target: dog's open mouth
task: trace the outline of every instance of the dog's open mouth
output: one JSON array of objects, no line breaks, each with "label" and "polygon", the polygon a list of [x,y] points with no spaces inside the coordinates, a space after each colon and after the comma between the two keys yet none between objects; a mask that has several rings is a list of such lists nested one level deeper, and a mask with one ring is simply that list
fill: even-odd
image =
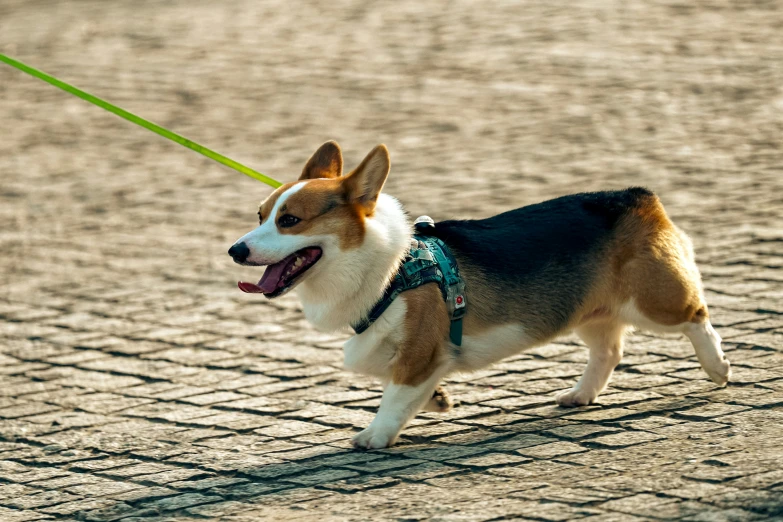
[{"label": "dog's open mouth", "polygon": [[268,298],[278,297],[292,288],[299,278],[320,259],[322,252],[321,248],[315,247],[308,247],[295,252],[278,262],[267,267],[262,277],[257,284],[241,281],[238,284],[239,289],[247,293],[262,293]]}]

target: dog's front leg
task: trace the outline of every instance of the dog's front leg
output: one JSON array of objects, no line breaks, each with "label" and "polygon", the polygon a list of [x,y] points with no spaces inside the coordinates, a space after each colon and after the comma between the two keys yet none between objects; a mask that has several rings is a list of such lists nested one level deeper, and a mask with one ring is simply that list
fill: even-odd
[{"label": "dog's front leg", "polygon": [[441,370],[434,373],[423,382],[417,385],[408,385],[391,382],[385,387],[377,415],[366,429],[356,435],[353,439],[353,446],[360,449],[375,449],[388,447],[394,443],[400,432],[431,398],[436,387],[445,373]]},{"label": "dog's front leg", "polygon": [[446,307],[436,283],[430,283],[403,293],[387,311],[398,310],[399,316],[394,332],[404,332],[401,336],[397,335],[391,360],[386,370],[388,381],[385,385],[378,413],[368,427],[353,438],[353,444],[356,448],[367,449],[385,448],[393,444],[402,429],[432,399],[435,388],[451,369],[452,359],[448,354],[447,342],[450,323]]}]

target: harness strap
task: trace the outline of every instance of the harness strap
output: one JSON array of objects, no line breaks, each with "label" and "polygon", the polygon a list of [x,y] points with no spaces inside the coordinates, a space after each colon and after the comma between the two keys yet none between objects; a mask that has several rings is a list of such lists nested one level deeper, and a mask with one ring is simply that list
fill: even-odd
[{"label": "harness strap", "polygon": [[465,285],[459,274],[458,266],[455,259],[444,242],[437,238],[420,234],[414,234],[411,248],[380,300],[373,307],[364,319],[352,327],[358,335],[368,329],[383,313],[400,293],[433,282],[438,283],[443,298],[447,305],[451,321],[449,340],[456,346],[462,346],[462,320],[466,311]]}]

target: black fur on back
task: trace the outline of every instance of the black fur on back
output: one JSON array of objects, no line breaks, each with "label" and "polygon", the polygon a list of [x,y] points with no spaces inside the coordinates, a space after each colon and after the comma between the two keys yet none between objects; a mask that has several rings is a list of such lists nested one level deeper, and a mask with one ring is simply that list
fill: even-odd
[{"label": "black fur on back", "polygon": [[[450,220],[437,223],[431,233],[445,242],[453,251],[460,265],[465,265],[466,272],[484,280],[475,283],[494,287],[493,291],[526,301],[526,310],[532,305],[537,310],[530,312],[546,317],[552,328],[559,328],[574,313],[589,289],[598,259],[612,237],[618,219],[655,195],[641,186],[622,190],[574,194],[516,209],[483,220]],[[466,280],[469,307],[471,281]]]}]

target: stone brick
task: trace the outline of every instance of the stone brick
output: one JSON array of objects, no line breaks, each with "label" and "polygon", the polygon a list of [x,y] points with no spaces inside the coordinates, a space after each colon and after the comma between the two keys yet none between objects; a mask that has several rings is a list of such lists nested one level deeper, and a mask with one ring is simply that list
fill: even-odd
[{"label": "stone brick", "polygon": [[577,444],[566,442],[555,442],[551,443],[538,445],[516,450],[519,453],[525,456],[540,458],[551,458],[572,453],[587,451],[587,449]]},{"label": "stone brick", "polygon": [[19,496],[26,495],[36,494],[41,491],[37,489],[19,484],[4,484],[2,490],[0,493],[0,500],[4,502],[8,500],[13,500]]},{"label": "stone brick", "polygon": [[0,418],[8,419],[12,419],[31,416],[54,411],[60,410],[59,407],[47,404],[35,402],[27,402],[0,409]]},{"label": "stone brick", "polygon": [[105,499],[94,499],[90,500],[81,500],[72,502],[68,502],[51,507],[41,508],[40,511],[44,513],[66,516],[88,511],[105,508],[114,505],[116,501]]},{"label": "stone brick", "polygon": [[385,458],[387,459],[377,460],[366,462],[356,462],[344,465],[344,467],[354,470],[373,474],[384,471],[394,469],[411,467],[428,462],[422,459],[406,458]]},{"label": "stone brick", "polygon": [[272,437],[286,438],[308,434],[316,433],[330,429],[323,425],[298,421],[286,421],[272,426],[255,430],[255,433]]},{"label": "stone brick", "polygon": [[358,476],[358,473],[348,470],[325,470],[321,471],[311,472],[304,475],[295,476],[291,475],[284,478],[282,480],[302,485],[309,486],[328,484],[347,478]]},{"label": "stone brick", "polygon": [[663,439],[664,437],[655,434],[642,431],[627,431],[625,432],[602,436],[590,439],[587,443],[600,446],[617,447],[625,447]]},{"label": "stone brick", "polygon": [[578,424],[568,425],[547,430],[546,433],[561,438],[572,440],[582,439],[588,437],[593,437],[600,434],[614,433],[620,431],[619,429],[600,425]]},{"label": "stone brick", "polygon": [[236,477],[217,477],[213,478],[207,478],[199,480],[190,480],[188,479],[176,482],[171,482],[167,484],[169,487],[182,489],[207,490],[213,488],[232,486],[247,483],[248,479]]},{"label": "stone brick", "polygon": [[67,487],[65,491],[91,498],[102,496],[111,496],[127,492],[133,490],[138,489],[140,485],[127,482],[111,481],[106,480],[95,483],[87,484],[76,486]]},{"label": "stone brick", "polygon": [[173,470],[173,466],[150,462],[143,462],[133,465],[121,467],[114,467],[101,471],[101,474],[110,477],[125,478]]},{"label": "stone brick", "polygon": [[221,497],[212,495],[205,495],[198,493],[187,493],[176,496],[159,499],[145,505],[145,507],[162,511],[174,511],[197,505],[210,503],[222,500]]},{"label": "stone brick", "polygon": [[146,474],[134,476],[130,479],[136,482],[145,483],[151,483],[163,486],[173,483],[197,477],[202,477],[209,476],[210,473],[195,469],[171,469],[173,470],[164,471],[150,474]]},{"label": "stone brick", "polygon": [[7,522],[25,522],[39,520],[46,520],[54,518],[50,515],[30,510],[20,511],[7,508],[0,506],[0,519],[1,519]]},{"label": "stone brick", "polygon": [[226,498],[241,498],[256,497],[265,500],[264,496],[294,487],[294,484],[288,484],[279,482],[273,483],[252,483],[236,486],[232,486],[225,488],[212,488],[210,492]]},{"label": "stone brick", "polygon": [[575,421],[616,421],[623,418],[639,414],[639,412],[632,409],[624,408],[601,408],[599,409],[594,409],[580,413],[576,413],[568,415],[568,420]]},{"label": "stone brick", "polygon": [[[21,483],[27,483],[59,477],[67,476],[69,472],[56,468],[48,468],[28,467],[16,462],[6,461],[0,461],[0,478],[6,481]],[[19,457],[18,452],[14,452],[16,457]]]},{"label": "stone brick", "polygon": [[132,503],[148,501],[151,499],[155,499],[177,495],[179,492],[174,489],[163,487],[145,487],[141,487],[132,489],[125,492],[119,493],[112,495],[113,499],[120,501]]},{"label": "stone brick", "polygon": [[201,505],[184,510],[188,513],[200,517],[214,520],[221,516],[232,515],[246,511],[248,511],[253,508],[247,504],[235,501],[226,501],[209,504]]},{"label": "stone brick", "polygon": [[[64,476],[31,482],[26,482],[30,486],[45,489],[59,489],[71,486],[100,482],[100,478],[84,473],[69,473]],[[67,473],[61,470],[57,470],[53,470],[58,473]]]},{"label": "stone brick", "polygon": [[359,476],[359,477],[350,478],[333,482],[322,484],[321,487],[343,493],[352,494],[379,488],[391,487],[400,483],[400,480],[390,477]]},{"label": "stone brick", "polygon": [[55,490],[53,491],[43,491],[13,498],[8,498],[3,500],[4,505],[21,509],[30,509],[41,508],[80,499],[81,497]]},{"label": "stone brick", "polygon": [[247,398],[249,396],[228,391],[224,391],[222,392],[217,392],[201,395],[190,396],[181,398],[182,401],[199,405],[207,405]]},{"label": "stone brick", "polygon": [[447,461],[448,464],[455,465],[472,467],[485,468],[500,466],[506,466],[530,461],[531,459],[518,456],[501,453],[489,453],[473,457],[464,458]]},{"label": "stone brick", "polygon": [[639,494],[619,499],[612,500],[603,503],[598,506],[603,509],[642,516],[654,516],[655,511],[668,504],[673,503],[675,499],[658,497],[647,494]]},{"label": "stone brick", "polygon": [[685,411],[678,412],[678,415],[683,417],[703,419],[709,419],[718,417],[729,414],[735,413],[749,409],[748,407],[738,405],[722,404],[709,404],[702,406],[689,409]]}]

